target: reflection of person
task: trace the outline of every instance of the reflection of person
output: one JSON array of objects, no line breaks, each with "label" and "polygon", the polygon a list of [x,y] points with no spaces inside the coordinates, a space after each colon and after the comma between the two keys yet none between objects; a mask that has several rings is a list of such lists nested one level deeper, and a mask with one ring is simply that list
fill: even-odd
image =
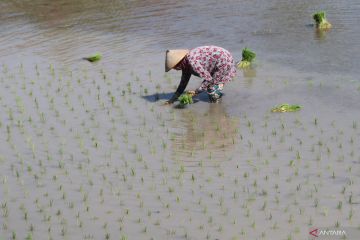
[{"label": "reflection of person", "polygon": [[[216,104],[207,106],[209,108],[196,111],[188,110],[190,111],[179,111],[180,121],[175,121],[176,129],[181,129],[181,133],[177,132],[172,142],[173,150],[175,154],[195,154],[198,156],[206,156],[211,152],[215,158],[223,160],[224,152],[229,153],[234,150],[235,144],[235,139],[237,138],[238,132],[239,118],[234,116],[230,116],[226,113],[226,109],[221,105]],[[203,117],[205,116],[212,116],[210,117]]]},{"label": "reflection of person", "polygon": [[182,74],[181,81],[175,93],[167,103],[174,103],[184,91],[190,79],[191,75],[202,77],[203,81],[200,86],[194,91],[187,92],[193,96],[207,90],[210,102],[216,102],[223,96],[222,92],[224,84],[232,80],[236,73],[236,67],[232,55],[226,50],[220,47],[214,46],[202,46],[190,50],[184,49],[168,50],[166,51],[165,70],[167,72],[172,69],[178,70],[182,70]]}]

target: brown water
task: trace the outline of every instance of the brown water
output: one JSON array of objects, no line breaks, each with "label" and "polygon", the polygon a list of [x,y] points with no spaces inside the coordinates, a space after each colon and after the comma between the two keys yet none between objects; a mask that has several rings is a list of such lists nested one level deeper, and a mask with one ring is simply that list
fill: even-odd
[{"label": "brown water", "polygon": [[[312,72],[344,74],[354,77],[359,74],[358,57],[360,53],[360,37],[359,16],[360,4],[356,1],[315,1],[234,1],[219,2],[215,1],[145,1],[61,1],[2,1],[0,13],[1,19],[1,55],[11,62],[28,62],[40,61],[71,65],[78,65],[78,59],[97,50],[104,54],[104,64],[111,65],[116,69],[135,68],[142,67],[160,71],[164,67],[160,63],[163,59],[164,49],[179,47],[192,47],[208,44],[220,45],[230,50],[236,58],[240,58],[242,47],[247,46],[257,51],[259,61],[264,63],[268,61],[284,64],[307,73]],[[313,23],[311,16],[316,10],[325,10],[334,26],[331,32],[319,36],[309,24]]]},{"label": "brown water", "polygon": [[[309,227],[359,227],[360,179],[360,111],[357,106],[360,99],[360,38],[359,15],[360,5],[358,1],[204,1],[0,1],[0,54],[1,58],[0,89],[0,225],[0,239],[23,239],[30,234],[35,239],[307,239]],[[236,59],[241,59],[241,49],[248,47],[257,52],[257,61],[250,69],[238,71],[236,79],[225,87],[225,96],[220,104],[209,104],[205,96],[201,96],[196,103],[184,109],[161,106],[178,85],[180,72],[164,73],[164,50],[171,48],[194,47],[208,44],[219,45],[231,51]],[[334,28],[327,32],[316,32],[312,26],[312,13],[325,9]],[[269,109],[280,103],[301,104],[301,112],[286,114],[273,114]],[[80,59],[95,52],[101,52],[104,58],[94,65]],[[201,79],[193,78],[188,89],[196,87]]]}]

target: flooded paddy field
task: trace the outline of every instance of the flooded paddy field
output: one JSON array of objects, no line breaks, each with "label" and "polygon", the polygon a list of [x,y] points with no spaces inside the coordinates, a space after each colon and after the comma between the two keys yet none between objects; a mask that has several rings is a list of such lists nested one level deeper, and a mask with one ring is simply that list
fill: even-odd
[{"label": "flooded paddy field", "polygon": [[[310,228],[349,228],[358,232],[360,225],[360,116],[359,49],[358,2],[338,3],[301,1],[228,1],[221,3],[211,1],[189,2],[142,1],[116,2],[49,1],[5,1],[1,3],[0,134],[0,239],[286,239],[308,239]],[[194,98],[196,103],[182,109],[162,104],[170,97],[179,82],[180,72],[164,73],[164,49],[190,47],[215,43],[228,49],[240,60],[242,47],[251,47],[257,54],[257,61],[250,69],[240,70],[234,81],[225,86],[225,95],[220,104],[209,104],[205,95]],[[320,34],[310,27],[312,12],[325,9],[334,28]],[[299,104],[303,109],[293,113],[272,113],[270,108],[282,103]],[[80,59],[96,51],[103,53],[103,59],[94,65]],[[202,80],[192,77],[188,89],[195,88]],[[207,13],[210,9],[218,9],[210,17]]]}]

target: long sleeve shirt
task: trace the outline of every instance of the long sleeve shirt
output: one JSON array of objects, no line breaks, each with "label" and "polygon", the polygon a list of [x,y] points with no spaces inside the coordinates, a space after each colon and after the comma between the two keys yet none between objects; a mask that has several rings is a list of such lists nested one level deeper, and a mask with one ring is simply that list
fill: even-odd
[{"label": "long sleeve shirt", "polygon": [[205,90],[210,86],[216,84],[222,83],[226,83],[230,81],[235,77],[236,73],[236,69],[234,61],[232,56],[227,50],[220,47],[214,46],[203,46],[192,49],[176,67],[175,65],[175,69],[182,70],[182,74],[181,81],[175,93],[169,102],[174,102],[184,91],[192,74],[202,78],[203,80],[201,84],[196,91],[201,92]]}]

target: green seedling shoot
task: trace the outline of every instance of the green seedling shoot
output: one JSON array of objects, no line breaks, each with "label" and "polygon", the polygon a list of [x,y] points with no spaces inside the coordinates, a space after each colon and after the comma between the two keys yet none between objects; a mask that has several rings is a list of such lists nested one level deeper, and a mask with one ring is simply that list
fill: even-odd
[{"label": "green seedling shoot", "polygon": [[102,56],[100,53],[96,53],[88,57],[83,58],[83,59],[88,61],[91,62],[96,62],[100,60],[101,60]]},{"label": "green seedling shoot", "polygon": [[315,20],[315,25],[317,29],[326,30],[331,28],[332,26],[328,20],[326,18],[326,13],[323,11],[322,11],[315,13],[313,16],[314,22]]},{"label": "green seedling shoot", "polygon": [[185,105],[192,104],[193,102],[192,96],[188,94],[182,94],[178,99],[181,105]]},{"label": "green seedling shoot", "polygon": [[300,110],[301,108],[302,107],[298,105],[282,104],[277,106],[276,106],[270,110],[272,111],[270,112],[295,112]]},{"label": "green seedling shoot", "polygon": [[240,68],[245,68],[249,67],[254,59],[255,59],[256,55],[256,54],[249,49],[248,48],[244,48],[242,52],[242,60],[238,63],[237,67]]}]

